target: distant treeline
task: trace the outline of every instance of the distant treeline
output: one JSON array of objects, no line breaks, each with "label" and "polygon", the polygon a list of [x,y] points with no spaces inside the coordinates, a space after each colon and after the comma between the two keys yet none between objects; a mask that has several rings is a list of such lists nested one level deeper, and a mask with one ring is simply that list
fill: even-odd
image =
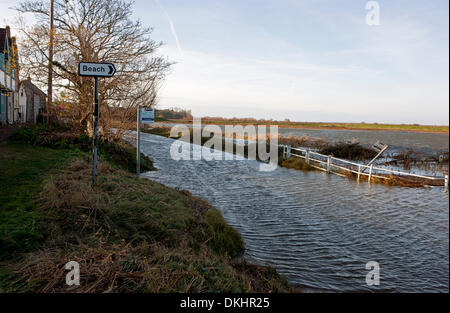
[{"label": "distant treeline", "polygon": [[234,125],[237,124],[257,124],[276,125],[293,128],[306,128],[319,129],[323,128],[328,129],[338,129],[361,130],[380,130],[403,131],[419,132],[442,133],[449,133],[449,125],[431,125],[409,124],[395,124],[373,123],[359,122],[361,123],[350,123],[328,122],[295,122],[287,118],[283,120],[246,118],[239,118],[235,117],[231,118],[217,117],[202,117],[202,121],[205,123],[230,124]]},{"label": "distant treeline", "polygon": [[286,119],[283,121],[276,121],[273,119],[258,119],[249,117],[245,118],[239,118],[235,117],[231,118],[217,117],[213,117],[205,116],[207,117],[202,117],[202,120],[207,121],[215,121],[234,122],[252,123],[261,122],[277,122],[290,123],[290,119]]},{"label": "distant treeline", "polygon": [[[193,118],[190,110],[186,110],[178,108],[172,108],[168,109],[155,109],[155,116],[157,120],[166,120],[175,119],[192,120]],[[109,107],[109,111],[113,118],[119,119],[123,117],[123,115],[127,113],[132,116],[132,118],[136,119],[136,111],[127,112],[127,109],[119,107]]]},{"label": "distant treeline", "polygon": [[186,119],[191,120],[193,117],[191,113],[191,110],[186,110],[178,108],[172,108],[168,109],[156,109],[155,112],[156,117],[160,119]]}]

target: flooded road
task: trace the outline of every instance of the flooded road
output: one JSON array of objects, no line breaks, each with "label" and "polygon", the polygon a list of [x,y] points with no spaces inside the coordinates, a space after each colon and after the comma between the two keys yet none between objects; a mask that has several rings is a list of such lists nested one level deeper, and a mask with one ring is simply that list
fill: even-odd
[{"label": "flooded road", "polygon": [[[293,284],[300,285],[304,291],[321,292],[355,292],[360,291],[413,292],[449,292],[449,195],[442,187],[413,189],[355,182],[319,172],[306,172],[280,168],[272,172],[259,172],[259,162],[249,160],[237,161],[173,161],[169,152],[173,139],[143,133],[141,146],[144,153],[153,159],[158,170],[143,175],[171,187],[187,190],[207,200],[222,212],[226,220],[242,234],[246,247],[245,257],[251,262],[272,265]],[[372,260],[380,263],[381,286],[366,286],[366,264]],[[206,149],[190,145],[196,149]]]}]

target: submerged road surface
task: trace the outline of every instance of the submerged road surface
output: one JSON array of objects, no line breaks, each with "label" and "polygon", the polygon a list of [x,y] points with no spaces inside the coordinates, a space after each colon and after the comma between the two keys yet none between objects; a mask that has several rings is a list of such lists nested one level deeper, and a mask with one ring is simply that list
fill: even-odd
[{"label": "submerged road surface", "polygon": [[[402,188],[352,181],[340,177],[319,172],[306,172],[280,168],[272,172],[259,172],[259,162],[249,160],[237,161],[174,161],[170,156],[170,147],[174,140],[149,134],[142,134],[141,151],[153,159],[158,170],[142,175],[169,186],[187,190],[207,200],[221,210],[226,220],[242,234],[246,245],[245,257],[252,262],[272,265],[292,283],[300,285],[304,291],[337,292],[379,291],[394,292],[449,292],[449,194],[442,188]],[[369,287],[366,283],[366,264],[374,260],[380,264],[380,285]],[[206,149],[190,145],[191,149]]]}]

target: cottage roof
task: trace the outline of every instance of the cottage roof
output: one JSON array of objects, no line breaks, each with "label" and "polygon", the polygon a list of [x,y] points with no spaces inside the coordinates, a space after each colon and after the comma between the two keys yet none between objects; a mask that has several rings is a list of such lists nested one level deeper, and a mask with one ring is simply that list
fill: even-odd
[{"label": "cottage roof", "polygon": [[46,97],[47,95],[42,91],[35,85],[32,83],[30,79],[28,79],[20,82],[20,86],[22,86],[26,89],[36,94]]}]

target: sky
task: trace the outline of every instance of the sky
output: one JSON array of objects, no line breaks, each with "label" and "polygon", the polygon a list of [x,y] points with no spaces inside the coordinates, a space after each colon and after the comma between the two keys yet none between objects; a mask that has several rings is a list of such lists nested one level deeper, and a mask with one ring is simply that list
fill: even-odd
[{"label": "sky", "polygon": [[[195,116],[249,117],[297,121],[406,123],[449,125],[449,0],[389,0],[377,1],[379,8],[379,25],[367,25],[367,15],[374,10],[365,8],[369,1],[360,0],[135,0],[134,18],[142,20],[143,24],[153,28],[153,39],[164,43],[159,52],[174,63],[160,91],[159,108],[176,107],[190,109]],[[7,8],[15,5],[18,1],[0,0],[0,23],[9,23],[17,13]]]}]

